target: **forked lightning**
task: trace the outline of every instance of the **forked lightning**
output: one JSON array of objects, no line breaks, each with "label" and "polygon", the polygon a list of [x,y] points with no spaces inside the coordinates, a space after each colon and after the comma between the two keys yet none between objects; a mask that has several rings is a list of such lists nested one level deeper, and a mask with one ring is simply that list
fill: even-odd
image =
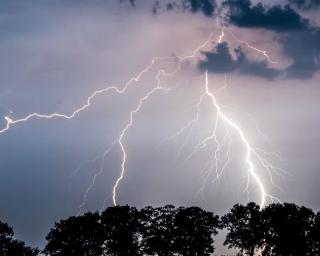
[{"label": "forked lightning", "polygon": [[[28,115],[22,118],[15,119],[10,116],[4,116],[5,122],[4,128],[0,129],[0,134],[4,133],[14,126],[30,121],[35,118],[44,119],[60,118],[69,119],[74,118],[91,106],[93,100],[100,95],[109,92],[114,92],[120,94],[124,94],[130,86],[138,83],[144,75],[148,73],[155,65],[158,62],[170,60],[176,61],[176,69],[172,72],[167,72],[161,68],[157,73],[155,86],[146,92],[138,101],[136,108],[130,111],[128,121],[111,147],[104,152],[101,157],[95,159],[102,159],[100,171],[93,176],[92,182],[85,192],[82,203],[79,207],[80,211],[85,205],[88,194],[93,187],[97,178],[103,171],[103,161],[107,154],[111,151],[114,144],[118,144],[121,150],[122,156],[120,167],[120,175],[116,180],[112,190],[112,200],[114,205],[117,205],[117,191],[121,182],[125,176],[127,163],[127,151],[124,142],[125,137],[133,124],[135,115],[139,113],[147,100],[150,100],[153,95],[159,91],[170,91],[170,89],[161,85],[161,76],[174,77],[181,69],[184,61],[198,57],[202,50],[206,49],[211,43],[222,43],[225,37],[225,30],[239,43],[246,45],[249,49],[253,50],[262,55],[271,63],[275,63],[265,51],[252,46],[248,43],[237,38],[233,32],[226,27],[218,25],[220,33],[217,39],[214,39],[214,33],[211,33],[206,41],[189,54],[185,56],[154,57],[149,65],[134,77],[130,78],[126,84],[121,88],[113,86],[94,91],[87,99],[84,105],[81,106],[69,114],[61,113],[56,113],[46,114],[35,112]],[[215,110],[216,116],[214,117],[215,123],[212,133],[200,142],[190,157],[201,148],[204,148],[212,140],[216,143],[216,149],[212,153],[210,159],[203,170],[203,174],[207,168],[214,169],[216,173],[216,179],[219,179],[229,162],[229,148],[226,154],[226,160],[219,169],[219,157],[223,145],[227,142],[228,149],[233,141],[230,134],[232,130],[238,137],[242,143],[245,154],[244,162],[248,174],[258,187],[260,195],[260,207],[264,207],[269,197],[272,200],[279,200],[268,194],[263,181],[258,175],[257,168],[255,161],[259,164],[259,168],[263,168],[270,176],[272,184],[273,165],[259,154],[261,152],[250,144],[244,132],[238,124],[224,113],[216,98],[215,93],[210,90],[208,74],[206,71],[205,76],[204,92],[200,97],[197,104],[196,116],[188,122],[186,126],[176,133],[172,138],[180,135],[187,129],[191,127],[198,122],[199,116],[200,106],[205,98],[210,99],[212,106]],[[217,130],[220,123],[223,123],[227,131],[225,137],[220,140],[217,136]]]}]

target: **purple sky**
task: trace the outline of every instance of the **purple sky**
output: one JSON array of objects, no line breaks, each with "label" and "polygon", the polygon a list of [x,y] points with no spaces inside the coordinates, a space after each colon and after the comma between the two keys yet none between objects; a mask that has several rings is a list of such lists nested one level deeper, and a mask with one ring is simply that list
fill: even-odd
[{"label": "purple sky", "polygon": [[[154,5],[152,1],[136,0],[133,7],[129,1],[41,1],[33,0],[27,2],[7,0],[0,4],[0,120],[0,130],[6,126],[5,115],[15,120],[34,112],[48,114],[55,112],[69,114],[87,102],[87,97],[96,90],[111,86],[121,89],[128,80],[149,65],[154,56],[170,56],[168,60],[157,61],[144,76],[123,94],[108,92],[95,97],[91,106],[71,120],[56,118],[49,120],[37,118],[11,126],[9,130],[0,134],[0,218],[12,225],[18,237],[33,245],[43,246],[45,235],[56,220],[77,214],[79,205],[83,204],[82,212],[112,205],[112,189],[121,169],[122,151],[117,142],[105,159],[101,174],[91,188],[93,176],[100,171],[101,161],[82,163],[101,155],[120,135],[130,118],[130,112],[138,106],[139,100],[158,84],[156,76],[160,69],[170,73],[178,67],[177,56],[187,56],[204,43],[212,33],[212,39],[192,57],[182,62],[181,69],[172,77],[161,76],[161,83],[171,91],[156,93],[145,103],[122,140],[127,153],[126,174],[118,185],[117,203],[137,206],[173,204],[178,205],[197,205],[220,214],[225,213],[235,202],[246,203],[249,199],[260,203],[261,191],[253,176],[248,175],[245,159],[245,148],[237,132],[220,119],[217,133],[218,141],[210,140],[206,148],[198,147],[204,139],[212,134],[218,113],[208,97],[201,102],[198,121],[174,139],[168,139],[195,118],[199,99],[205,90],[205,71],[208,71],[209,85],[224,113],[239,126],[254,149],[267,159],[275,168],[271,179],[267,169],[255,158],[256,171],[267,193],[283,201],[295,202],[319,210],[320,206],[319,192],[320,174],[319,154],[320,86],[320,46],[319,9],[316,1],[308,1],[309,5],[302,1],[290,0],[290,6],[284,1],[266,1],[260,6],[257,1],[226,1],[223,9],[220,2],[193,0],[183,2],[161,1],[161,5]],[[215,167],[204,169],[220,142],[222,146],[219,158],[219,171],[229,156],[229,162],[217,183]],[[221,44],[217,43],[222,30],[217,24],[217,16],[225,29]],[[273,62],[252,47],[266,52]],[[230,141],[230,155],[226,155]],[[189,158],[194,149],[199,150]]]}]

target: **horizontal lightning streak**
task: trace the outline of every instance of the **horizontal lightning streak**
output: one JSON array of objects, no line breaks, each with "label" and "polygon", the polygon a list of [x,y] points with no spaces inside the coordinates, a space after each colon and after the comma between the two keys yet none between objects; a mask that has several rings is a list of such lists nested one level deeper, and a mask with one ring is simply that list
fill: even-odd
[{"label": "horizontal lightning streak", "polygon": [[114,86],[106,87],[106,88],[94,91],[87,99],[85,104],[75,110],[70,114],[53,113],[51,114],[43,114],[35,112],[28,115],[22,118],[18,119],[13,119],[9,116],[5,116],[6,123],[4,128],[0,130],[0,134],[5,132],[9,130],[12,126],[21,123],[29,121],[31,119],[36,118],[47,119],[58,118],[71,119],[77,116],[81,112],[85,110],[91,106],[92,100],[98,96],[98,95],[103,94],[110,91],[114,91],[119,94],[125,93],[129,86],[134,82],[138,82],[144,74],[148,72],[152,67],[155,64],[156,60],[162,60],[173,59],[176,57],[153,57],[151,63],[136,76],[130,78],[128,82],[124,86],[122,89],[120,89]]},{"label": "horizontal lightning streak", "polygon": [[99,90],[94,91],[87,99],[85,104],[80,107],[76,109],[70,114],[55,113],[47,114],[43,114],[36,112],[29,114],[23,118],[17,119],[12,119],[11,117],[7,116],[4,117],[6,123],[4,128],[0,129],[0,134],[1,134],[9,130],[12,126],[17,124],[26,122],[34,118],[48,119],[57,118],[71,119],[78,115],[81,112],[85,110],[91,106],[91,103],[94,98],[99,95],[105,93],[109,91],[114,91],[119,94],[125,93],[129,86],[134,82],[139,82],[142,76],[146,73],[153,67],[157,60],[163,60],[178,59],[178,69],[171,74],[172,75],[181,69],[181,65],[184,61],[188,59],[193,58],[204,48],[209,44],[213,37],[214,33],[212,32],[204,43],[197,47],[190,55],[173,57],[174,56],[160,57],[153,57],[151,63],[141,71],[138,75],[131,78],[127,82],[122,89],[114,86],[107,87]]}]

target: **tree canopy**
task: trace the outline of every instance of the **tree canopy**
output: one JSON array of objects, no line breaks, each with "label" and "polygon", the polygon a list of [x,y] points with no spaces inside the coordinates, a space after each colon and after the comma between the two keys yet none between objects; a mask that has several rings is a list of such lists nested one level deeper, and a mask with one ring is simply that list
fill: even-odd
[{"label": "tree canopy", "polygon": [[3,256],[34,256],[38,255],[39,251],[38,249],[33,248],[26,246],[24,242],[22,241],[17,240],[13,238],[14,234],[12,227],[11,227],[6,223],[4,223],[0,221],[0,255]]},{"label": "tree canopy", "polygon": [[222,217],[222,223],[223,227],[227,228],[227,235],[225,240],[224,245],[228,245],[229,248],[239,248],[241,253],[245,253],[248,255],[253,256],[256,250],[261,248],[263,244],[264,232],[265,227],[263,226],[261,213],[260,211],[260,207],[254,203],[250,203],[246,206],[237,204],[233,206],[233,207],[229,213]]},{"label": "tree canopy", "polygon": [[120,256],[156,255],[160,256],[181,255],[189,255],[202,256],[211,255],[214,251],[213,240],[212,236],[217,234],[219,226],[219,217],[210,212],[208,212],[197,207],[177,208],[171,205],[161,207],[146,207],[138,211],[135,207],[123,206],[110,207],[101,213],[88,213],[81,216],[72,217],[55,224],[54,228],[50,231],[46,238],[48,242],[43,252],[49,256],[61,256],[65,255],[72,256],[80,255],[87,256],[109,255]]},{"label": "tree canopy", "polygon": [[140,255],[139,240],[139,229],[138,212],[136,208],[127,206],[117,206],[108,208],[103,212],[100,217],[103,234],[102,236],[103,248],[104,255],[131,255],[133,256]]},{"label": "tree canopy", "polygon": [[87,213],[83,215],[75,217],[71,217],[66,220],[62,220],[58,223],[56,223],[49,233],[46,238],[48,242],[44,250],[45,255],[58,256],[63,255],[76,256],[80,255],[85,256],[98,256],[102,255],[103,250],[102,248],[103,236],[102,228],[100,224],[100,215],[97,213]]},{"label": "tree canopy", "polygon": [[[77,216],[73,216],[55,223],[55,224],[46,237],[47,243],[41,255],[52,256],[198,256],[208,256],[213,254],[215,250],[214,236],[222,229],[226,230],[225,246],[239,250],[239,255],[284,256],[320,256],[320,213],[315,213],[310,209],[290,203],[276,204],[270,204],[262,210],[256,203],[249,203],[245,205],[235,204],[229,212],[220,218],[212,212],[204,210],[198,207],[176,207],[172,205],[168,205],[161,207],[145,207],[139,210],[135,207],[125,206],[110,207],[101,212],[90,212]],[[39,250],[25,245],[23,241],[14,239],[13,229],[6,223],[0,222],[0,256],[39,256]]]},{"label": "tree canopy", "polygon": [[213,236],[218,233],[218,229],[220,225],[219,217],[210,212],[205,211],[198,207],[189,207],[187,208],[181,207],[177,209],[177,213],[174,220],[174,244],[175,252],[179,255],[184,255],[189,256],[193,255],[198,256],[202,256],[211,255],[214,251],[214,243]]},{"label": "tree canopy", "polygon": [[261,210],[259,206],[254,203],[250,203],[245,206],[236,204],[229,213],[222,217],[223,227],[227,228],[227,234],[225,244],[232,248],[238,248],[240,252],[250,256],[255,255],[255,252],[260,251],[262,256],[319,256],[320,234],[320,217],[319,212],[316,216],[313,211],[305,207],[300,207],[294,204],[285,203],[271,204]]},{"label": "tree canopy", "polygon": [[265,251],[265,255],[276,256],[276,255],[289,256],[312,255],[312,244],[311,233],[314,226],[315,216],[312,210],[305,207],[299,207],[294,204],[283,203],[285,204],[273,204],[266,207],[262,212],[265,229],[265,240],[266,246]]}]

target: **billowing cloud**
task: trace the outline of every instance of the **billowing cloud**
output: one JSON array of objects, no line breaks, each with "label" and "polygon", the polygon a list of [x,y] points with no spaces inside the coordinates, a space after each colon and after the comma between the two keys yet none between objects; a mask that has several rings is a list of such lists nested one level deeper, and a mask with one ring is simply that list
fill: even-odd
[{"label": "billowing cloud", "polygon": [[278,5],[267,7],[261,3],[253,5],[250,0],[228,0],[223,2],[223,6],[227,8],[226,18],[228,22],[234,25],[239,27],[256,28],[261,28],[275,31],[279,32],[283,32],[304,29],[308,27],[308,20],[303,18],[294,10],[288,5],[284,6]]},{"label": "billowing cloud", "polygon": [[[292,60],[292,64],[282,71],[289,77],[299,78],[303,79],[312,77],[316,71],[320,69],[319,61],[320,51],[320,29],[316,27],[308,20],[302,17],[299,13],[292,9],[289,5],[283,6],[278,5],[267,7],[260,3],[253,5],[250,0],[227,0],[222,4],[228,8],[226,16],[228,22],[238,27],[251,28],[257,28],[271,30],[277,33],[276,37],[279,44],[282,46],[284,55]],[[298,7],[305,8],[313,6],[320,2],[319,0],[304,1],[300,0],[289,0],[293,3],[295,3]]]},{"label": "billowing cloud", "polygon": [[[310,78],[320,69],[319,60],[320,49],[319,36],[319,29],[309,20],[303,17],[294,9],[289,5],[266,5],[260,2],[255,4],[249,0],[225,0],[221,5],[222,9],[218,7],[216,0],[168,0],[166,1],[151,1],[152,10],[156,14],[169,11],[174,11],[189,12],[193,14],[201,14],[211,18],[215,16],[219,11],[224,10],[225,18],[226,22],[240,28],[263,29],[275,32],[275,39],[282,48],[283,54],[293,62],[288,67],[281,70],[270,68],[265,61],[253,61],[248,58],[241,48],[236,49],[234,60],[227,44],[220,44],[213,51],[204,53],[206,60],[199,62],[200,69],[207,69],[211,72],[231,72],[236,71],[242,74],[264,77],[270,79],[274,78],[281,73],[288,77],[299,78],[303,79]],[[298,0],[289,0],[291,4],[301,8],[308,8],[318,4],[320,0],[312,0],[308,1]],[[132,6],[138,5],[139,0],[128,0]],[[208,22],[215,22],[211,19],[208,19]]]},{"label": "billowing cloud", "polygon": [[[193,13],[197,13],[201,12],[202,13],[206,16],[213,16],[214,12],[216,8],[216,4],[215,0],[181,0],[181,5],[183,10],[187,10]],[[173,3],[167,5],[168,8],[171,8],[176,6],[178,5],[173,2]]]},{"label": "billowing cloud", "polygon": [[241,47],[235,49],[233,57],[231,53],[227,43],[223,42],[225,43],[218,44],[214,50],[209,52],[203,52],[205,59],[199,63],[199,69],[203,71],[206,70],[213,73],[221,73],[236,72],[247,75],[259,76],[268,79],[272,79],[281,73],[277,70],[269,67],[265,61],[253,61],[249,59],[243,51]]},{"label": "billowing cloud", "polygon": [[[212,17],[214,15],[217,5],[215,0],[164,0],[166,1],[160,0],[153,0],[155,1],[150,1],[152,4],[152,10],[154,14],[156,14],[160,12],[173,11],[190,12],[194,14],[196,13],[200,13],[208,17]],[[138,1],[139,0],[129,0],[132,6],[135,6]]]},{"label": "billowing cloud", "polygon": [[292,63],[286,70],[287,76],[291,77],[300,78],[309,78],[313,76],[315,72],[319,70],[320,68],[320,28],[309,27],[311,28],[303,31],[299,31],[287,34],[280,37],[279,41],[283,46],[283,50],[286,55],[292,58]]}]

